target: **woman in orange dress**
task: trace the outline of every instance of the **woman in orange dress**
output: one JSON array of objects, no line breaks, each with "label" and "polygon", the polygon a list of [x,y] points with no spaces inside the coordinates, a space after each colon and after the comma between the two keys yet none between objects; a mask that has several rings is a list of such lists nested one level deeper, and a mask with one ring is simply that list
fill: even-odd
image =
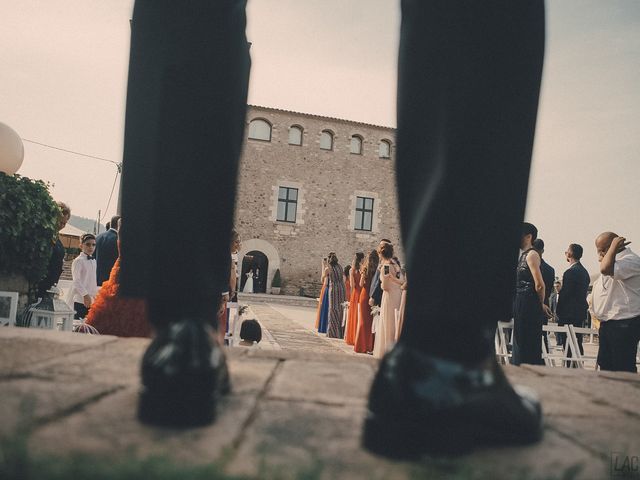
[{"label": "woman in orange dress", "polygon": [[[118,257],[112,269],[108,280],[103,283],[90,309],[85,323],[94,327],[100,334],[124,337],[152,337],[152,329],[147,317],[147,306],[145,300],[137,298],[124,297],[119,294],[120,257]],[[118,231],[120,236],[122,229],[121,219],[118,224]],[[118,238],[118,250],[121,251],[121,246]]]},{"label": "woman in orange dress", "polygon": [[358,305],[357,325],[355,339],[354,351],[358,353],[372,353],[374,345],[374,335],[372,332],[372,325],[373,319],[371,313],[371,307],[369,303],[369,291],[371,281],[378,267],[379,258],[376,250],[372,250],[361,264],[360,291]]},{"label": "woman in orange dress", "polygon": [[349,298],[349,305],[346,329],[345,334],[345,342],[349,345],[355,345],[356,332],[358,320],[358,311],[359,299],[361,291],[361,287],[360,283],[361,275],[360,270],[362,261],[365,255],[361,252],[357,252],[354,258],[349,274],[349,283],[351,287],[351,290]]}]

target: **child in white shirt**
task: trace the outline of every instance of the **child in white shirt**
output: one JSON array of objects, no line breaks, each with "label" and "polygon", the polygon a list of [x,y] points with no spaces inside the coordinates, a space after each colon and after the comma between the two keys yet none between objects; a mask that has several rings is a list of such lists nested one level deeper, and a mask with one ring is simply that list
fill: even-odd
[{"label": "child in white shirt", "polygon": [[94,235],[87,233],[81,237],[81,254],[72,261],[72,272],[73,284],[69,295],[76,313],[74,319],[80,319],[85,318],[93,302],[98,291],[96,269],[96,261],[93,256],[96,246],[96,239]]}]

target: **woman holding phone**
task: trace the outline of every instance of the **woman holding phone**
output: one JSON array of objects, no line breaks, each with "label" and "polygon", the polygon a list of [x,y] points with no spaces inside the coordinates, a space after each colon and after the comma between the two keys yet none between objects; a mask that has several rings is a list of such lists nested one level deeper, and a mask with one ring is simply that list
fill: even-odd
[{"label": "woman holding phone", "polygon": [[381,287],[383,291],[380,309],[380,321],[376,333],[373,354],[375,358],[382,358],[387,351],[391,349],[396,340],[396,310],[400,309],[402,295],[402,291],[401,287],[404,282],[403,275],[400,267],[393,259],[394,254],[393,245],[389,243],[385,243],[379,248],[380,258],[380,269]]}]

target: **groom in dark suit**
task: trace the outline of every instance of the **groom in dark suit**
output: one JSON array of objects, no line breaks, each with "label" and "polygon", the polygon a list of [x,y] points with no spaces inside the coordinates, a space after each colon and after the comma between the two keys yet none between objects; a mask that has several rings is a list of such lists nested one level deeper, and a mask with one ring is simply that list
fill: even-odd
[{"label": "groom in dark suit", "polygon": [[[583,254],[583,248],[578,244],[570,244],[565,254],[570,266],[563,274],[562,287],[559,296],[557,307],[558,325],[572,325],[576,327],[583,327],[587,316],[588,306],[586,298],[590,280],[589,274],[580,261]],[[558,334],[558,343],[564,346],[566,339],[566,334]],[[582,336],[577,334],[579,351],[583,354],[582,340]]]},{"label": "groom in dark suit", "polygon": [[96,274],[97,278],[97,285],[101,286],[104,281],[108,280],[113,266],[119,255],[117,243],[118,235],[117,227],[120,216],[116,215],[111,218],[110,227],[107,231],[100,234],[96,237],[96,249],[95,253],[97,270]]}]

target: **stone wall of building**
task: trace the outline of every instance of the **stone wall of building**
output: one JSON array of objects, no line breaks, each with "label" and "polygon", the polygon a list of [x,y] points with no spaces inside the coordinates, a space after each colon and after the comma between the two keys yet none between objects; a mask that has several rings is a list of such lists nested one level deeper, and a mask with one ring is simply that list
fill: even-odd
[{"label": "stone wall of building", "polygon": [[[293,295],[317,295],[320,287],[321,259],[334,250],[343,266],[350,263],[356,251],[366,252],[376,247],[380,238],[388,238],[399,248],[400,235],[394,172],[395,130],[390,128],[269,108],[250,106],[247,115],[247,126],[241,163],[236,215],[236,226],[241,236],[243,245],[239,257],[241,264],[243,256],[252,251],[260,251],[267,256],[269,263],[266,288],[270,287],[276,268],[280,269],[283,282],[281,293]],[[277,220],[278,198],[279,187],[298,188],[297,213],[294,224]],[[355,230],[356,200],[358,196],[374,199],[372,231]],[[249,124],[256,119],[266,120],[271,126],[271,141],[249,139]],[[295,125],[303,128],[302,146],[289,144],[289,128]],[[333,132],[333,150],[320,149],[321,131]],[[362,154],[351,153],[351,138],[355,134],[363,139]],[[391,143],[390,158],[379,158],[379,144],[382,139]],[[398,251],[398,255],[402,260],[402,252]]]}]

